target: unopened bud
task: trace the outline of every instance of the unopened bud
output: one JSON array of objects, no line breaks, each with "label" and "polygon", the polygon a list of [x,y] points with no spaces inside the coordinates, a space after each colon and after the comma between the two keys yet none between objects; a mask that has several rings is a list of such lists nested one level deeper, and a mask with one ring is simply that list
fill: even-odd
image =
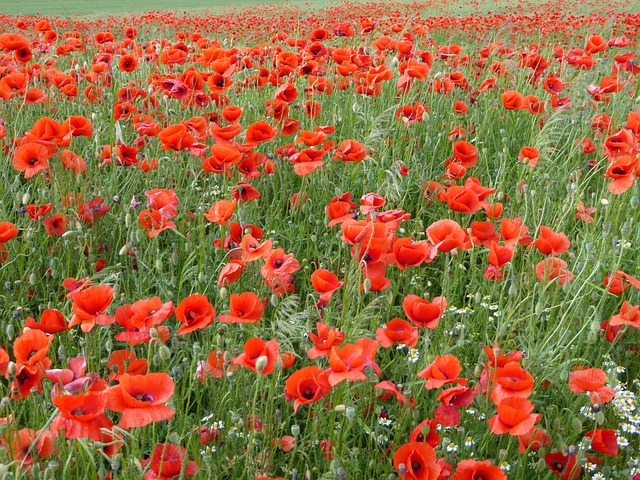
[{"label": "unopened bud", "polygon": [[271,295],[270,300],[270,304],[275,307],[277,307],[280,301],[279,297],[275,294],[275,293]]},{"label": "unopened bud", "polygon": [[353,420],[355,417],[355,411],[354,407],[350,406],[346,408],[345,413],[346,416],[348,420]]},{"label": "unopened bud", "polygon": [[291,426],[291,432],[292,436],[297,437],[300,433],[300,426],[296,424],[295,424]]},{"label": "unopened bud", "polygon": [[262,355],[256,360],[255,367],[257,372],[260,373],[266,368],[268,364],[268,360],[267,356]]}]

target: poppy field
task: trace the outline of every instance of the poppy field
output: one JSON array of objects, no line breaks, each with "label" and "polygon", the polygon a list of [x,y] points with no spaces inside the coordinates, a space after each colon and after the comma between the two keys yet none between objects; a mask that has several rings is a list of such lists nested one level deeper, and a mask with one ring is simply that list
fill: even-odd
[{"label": "poppy field", "polygon": [[86,17],[0,16],[0,177],[0,478],[128,478],[493,480],[512,479],[640,479],[640,49],[640,14],[626,3],[574,5],[472,2],[470,12],[428,1],[409,3],[352,3],[305,9],[285,3],[199,16],[168,12]]}]

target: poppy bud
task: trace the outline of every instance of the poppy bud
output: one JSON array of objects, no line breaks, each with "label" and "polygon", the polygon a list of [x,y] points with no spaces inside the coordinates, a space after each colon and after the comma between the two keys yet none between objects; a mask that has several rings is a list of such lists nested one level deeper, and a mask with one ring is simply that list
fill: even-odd
[{"label": "poppy bud", "polygon": [[7,372],[8,376],[15,376],[15,375],[17,371],[17,366],[15,362],[11,361],[10,361],[7,366]]},{"label": "poppy bud", "polygon": [[571,422],[571,424],[572,428],[578,432],[582,432],[582,430],[583,426],[581,421],[577,418],[574,417]]},{"label": "poppy bud", "polygon": [[169,435],[168,440],[168,441],[175,444],[179,444],[180,442],[180,437],[177,432],[173,432]]},{"label": "poppy bud", "polygon": [[363,283],[363,287],[364,293],[369,293],[371,288],[371,280],[367,278],[368,279],[365,279]]},{"label": "poppy bud", "polygon": [[163,269],[163,263],[161,258],[158,258],[155,263],[155,268],[158,273],[162,273]]},{"label": "poppy bud", "polygon": [[25,192],[22,196],[22,204],[24,205],[28,205],[30,202],[30,194],[29,192]]},{"label": "poppy bud", "polygon": [[227,298],[228,292],[227,288],[225,287],[221,287],[223,288],[220,288],[219,294],[222,300],[224,300]]},{"label": "poppy bud", "polygon": [[12,340],[15,334],[15,328],[13,324],[8,324],[6,328],[6,334],[9,340]]},{"label": "poppy bud", "polygon": [[637,209],[640,204],[640,200],[639,200],[638,196],[632,196],[630,200],[630,205],[633,209]]},{"label": "poppy bud", "polygon": [[297,437],[300,433],[300,429],[299,425],[295,424],[291,426],[291,434],[295,437]]},{"label": "poppy bud", "polygon": [[128,229],[131,225],[131,214],[129,213],[128,212],[125,216],[125,225]]},{"label": "poppy bud", "polygon": [[267,367],[269,360],[267,356],[263,355],[257,358],[255,365],[256,371],[259,373]]},{"label": "poppy bud", "polygon": [[151,327],[149,330],[149,333],[152,340],[158,340],[158,332],[156,328],[155,327]]},{"label": "poppy bud", "polygon": [[273,294],[272,294],[270,298],[270,302],[272,306],[277,307],[279,303],[279,299],[277,295],[275,293]]},{"label": "poppy bud", "polygon": [[119,250],[119,256],[125,255],[127,252],[129,248],[129,246],[130,245],[126,244]]},{"label": "poppy bud", "polygon": [[341,404],[334,407],[334,411],[340,413],[340,412],[344,412],[346,410],[346,406],[343,404]]},{"label": "poppy bud", "polygon": [[513,297],[517,296],[518,292],[518,289],[515,284],[511,284],[508,291],[508,295],[512,297]]},{"label": "poppy bud", "polygon": [[346,416],[348,420],[353,420],[355,417],[355,411],[354,407],[350,406],[346,408],[345,413]]}]

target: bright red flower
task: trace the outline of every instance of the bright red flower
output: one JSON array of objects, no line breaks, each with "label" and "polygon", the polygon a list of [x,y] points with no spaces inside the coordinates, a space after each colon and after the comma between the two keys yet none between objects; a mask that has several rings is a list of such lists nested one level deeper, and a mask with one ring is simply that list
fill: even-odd
[{"label": "bright red flower", "polygon": [[189,333],[195,330],[202,329],[214,322],[216,311],[205,295],[197,294],[192,294],[181,301],[175,310],[176,318],[182,324],[176,333],[181,335]]},{"label": "bright red flower", "polygon": [[326,375],[320,367],[314,366],[308,366],[295,372],[287,378],[285,388],[285,399],[288,401],[294,400],[294,412],[296,412],[300,405],[304,405],[314,403],[327,394],[332,388],[329,383]]},{"label": "bright red flower", "polygon": [[225,323],[257,323],[262,316],[264,308],[262,301],[254,292],[245,292],[239,295],[233,293],[230,298],[230,311],[229,315],[220,315],[218,318],[219,321]]},{"label": "bright red flower", "polygon": [[453,355],[443,355],[445,356],[436,355],[435,360],[424,369],[417,374],[417,377],[427,379],[425,386],[426,389],[435,389],[447,384],[455,383],[463,386],[467,384],[468,380],[463,378],[459,378],[462,368],[459,359]]},{"label": "bright red flower", "polygon": [[518,397],[506,397],[497,406],[497,414],[488,420],[488,422],[492,433],[498,435],[508,433],[513,436],[521,435],[530,431],[541,416],[538,414],[531,413],[534,407],[527,399]]},{"label": "bright red flower", "polygon": [[382,348],[388,348],[397,342],[414,348],[418,342],[418,328],[412,325],[405,320],[398,318],[393,318],[387,323],[385,327],[378,327],[376,331],[376,339]]},{"label": "bright red flower", "polygon": [[436,455],[434,449],[425,442],[410,442],[399,447],[394,454],[393,459],[394,466],[402,480],[437,480],[442,468],[436,461]]},{"label": "bright red flower", "polygon": [[[259,338],[251,338],[244,344],[244,352],[232,360],[234,364],[244,366],[255,372],[259,373],[263,375],[268,375],[272,373],[278,360],[279,346],[275,339],[266,342]],[[258,366],[261,369],[258,371]]]},{"label": "bright red flower", "polygon": [[580,476],[582,470],[582,466],[578,465],[576,455],[566,455],[561,452],[553,452],[545,455],[545,461],[554,474],[566,480],[577,480]]},{"label": "bright red flower", "polygon": [[150,463],[151,468],[144,475],[144,480],[168,480],[178,478],[183,474],[187,477],[193,476],[199,471],[195,461],[186,461],[187,457],[185,448],[181,446],[170,443],[163,444],[157,444],[154,449],[150,461],[145,459],[142,463],[145,465]]},{"label": "bright red flower", "polygon": [[74,296],[72,306],[74,314],[69,323],[70,327],[80,324],[83,331],[88,332],[92,330],[95,325],[108,325],[116,321],[113,317],[105,314],[114,296],[114,292],[112,287],[107,285],[98,285],[100,286],[91,287],[81,292]]},{"label": "bright red flower", "polygon": [[473,460],[461,460],[457,465],[455,470],[449,478],[449,480],[478,480],[482,479],[501,480],[506,480],[507,478],[506,474],[501,470],[499,466],[495,466],[491,464],[490,460],[479,461]]},{"label": "bright red flower", "polygon": [[118,385],[108,388],[105,393],[108,409],[122,413],[121,419],[118,426],[124,429],[136,428],[145,426],[156,421],[170,420],[176,413],[165,405],[174,393],[174,381],[167,373],[150,373],[143,375],[131,375],[127,373],[120,376]]},{"label": "bright red flower", "polygon": [[403,309],[408,318],[419,328],[427,328],[432,330],[437,328],[440,318],[446,309],[447,303],[446,298],[439,296],[430,301],[421,298],[412,294],[405,297],[403,301]]}]

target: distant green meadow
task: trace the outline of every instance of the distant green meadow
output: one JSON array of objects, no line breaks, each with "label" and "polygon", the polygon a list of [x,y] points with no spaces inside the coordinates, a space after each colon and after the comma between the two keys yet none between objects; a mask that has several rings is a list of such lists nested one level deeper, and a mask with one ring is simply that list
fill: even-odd
[{"label": "distant green meadow", "polygon": [[[0,14],[19,15],[56,15],[61,16],[86,15],[102,15],[106,14],[121,15],[158,10],[203,14],[208,10],[214,12],[228,11],[238,8],[253,6],[259,9],[261,5],[271,5],[298,6],[304,10],[312,10],[339,4],[343,2],[327,0],[279,0],[271,1],[249,0],[155,0],[151,2],[138,0],[41,0],[35,1],[13,0],[1,0],[0,5]],[[440,4],[425,8],[424,13],[428,15],[447,15],[481,13],[501,11],[512,6],[515,2],[502,0],[486,1],[451,1],[443,0]],[[630,2],[619,3],[614,6],[617,11],[639,11],[640,1],[635,0]],[[598,2],[584,2],[580,5],[586,12],[603,6]],[[524,12],[543,2],[534,1],[532,2],[519,2]],[[414,3],[409,0],[400,0],[401,3]]]}]

